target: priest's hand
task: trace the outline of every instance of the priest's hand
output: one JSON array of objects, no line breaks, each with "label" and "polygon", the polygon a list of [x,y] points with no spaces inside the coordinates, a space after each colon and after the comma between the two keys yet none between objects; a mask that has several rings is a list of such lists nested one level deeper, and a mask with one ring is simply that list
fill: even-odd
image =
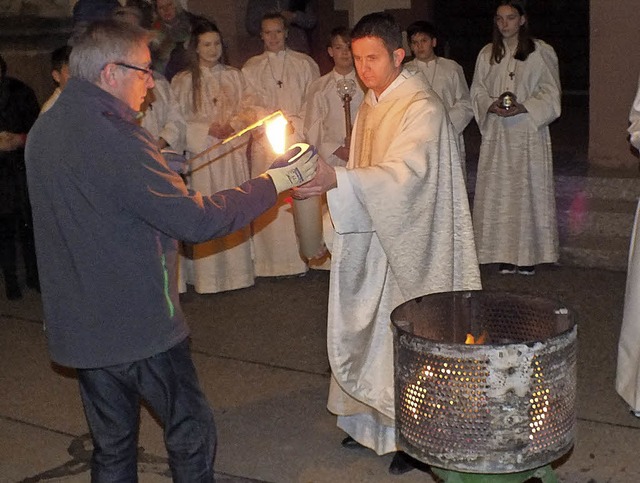
[{"label": "priest's hand", "polygon": [[317,172],[314,178],[310,181],[300,186],[294,190],[295,197],[304,199],[313,196],[320,195],[332,189],[337,187],[337,181],[335,169],[324,161],[322,158],[318,158]]}]

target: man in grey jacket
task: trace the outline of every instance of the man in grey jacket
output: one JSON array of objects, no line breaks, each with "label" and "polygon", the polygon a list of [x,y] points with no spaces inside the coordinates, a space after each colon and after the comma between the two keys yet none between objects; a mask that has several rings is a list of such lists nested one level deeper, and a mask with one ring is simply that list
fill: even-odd
[{"label": "man in grey jacket", "polygon": [[187,189],[180,177],[169,168],[149,133],[136,124],[136,114],[153,81],[147,33],[137,27],[111,21],[94,23],[75,41],[70,60],[71,79],[55,105],[38,119],[28,137],[26,156],[47,335],[51,358],[55,363],[77,369],[83,406],[93,439],[92,481],[136,481],[136,459],[139,401],[143,398],[161,419],[174,482],[212,482],[215,435],[213,415],[200,388],[188,346],[189,331],[178,301],[176,265],[177,240],[199,242],[237,230],[274,204],[278,193],[304,182],[314,176],[317,158],[309,153],[288,164],[287,154],[263,174],[236,188],[205,196]]}]

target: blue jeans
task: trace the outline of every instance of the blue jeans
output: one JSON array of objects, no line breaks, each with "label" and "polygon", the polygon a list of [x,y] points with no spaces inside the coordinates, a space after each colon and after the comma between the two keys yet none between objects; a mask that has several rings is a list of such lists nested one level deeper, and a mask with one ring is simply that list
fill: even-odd
[{"label": "blue jeans", "polygon": [[152,409],[163,425],[164,435],[173,481],[180,483],[209,483],[214,481],[213,463],[216,444],[215,426],[212,412],[200,387],[191,357],[188,338],[167,351],[140,361],[97,369],[81,369],[77,370],[84,409],[93,440],[94,448],[91,466],[91,482],[96,483],[137,483],[137,448],[140,400],[144,400]]}]

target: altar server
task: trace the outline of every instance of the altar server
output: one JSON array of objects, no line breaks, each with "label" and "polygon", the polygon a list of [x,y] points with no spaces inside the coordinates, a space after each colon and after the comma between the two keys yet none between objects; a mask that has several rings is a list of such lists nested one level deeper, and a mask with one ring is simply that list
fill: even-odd
[{"label": "altar server", "polygon": [[[279,13],[266,15],[263,19],[261,35],[265,50],[262,54],[250,58],[242,68],[251,91],[256,94],[261,105],[265,107],[267,114],[281,109],[291,124],[292,131],[287,138],[286,146],[303,140],[303,105],[310,83],[319,77],[319,67],[309,56],[289,49],[285,43],[287,32],[284,18]],[[283,193],[276,205],[253,222],[256,276],[285,276],[305,273],[308,269],[306,263],[299,254],[298,242],[296,237],[290,197]],[[263,156],[268,155],[271,160],[274,154],[265,136],[254,139],[251,155],[251,173],[262,172],[264,165]]]}]

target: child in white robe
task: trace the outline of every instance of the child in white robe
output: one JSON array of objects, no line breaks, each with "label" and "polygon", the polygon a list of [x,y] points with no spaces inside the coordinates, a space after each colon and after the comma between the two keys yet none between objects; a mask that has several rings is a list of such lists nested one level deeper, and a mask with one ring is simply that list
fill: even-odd
[{"label": "child in white robe", "polygon": [[[223,50],[220,32],[215,25],[203,19],[195,25],[188,49],[191,59],[190,68],[175,75],[171,84],[175,106],[172,122],[181,132],[188,158],[192,158],[255,121],[254,100],[247,91],[244,77],[241,71],[221,63]],[[198,293],[213,293],[251,286],[254,282],[254,274],[250,228],[246,227],[227,236],[192,246],[190,258],[182,258],[186,283],[192,284]],[[190,187],[206,195],[236,186],[250,178],[249,168],[246,157],[247,137],[241,137],[191,161],[188,180]]]},{"label": "child in white robe", "polygon": [[[281,110],[289,121],[291,129],[286,141],[287,146],[303,140],[303,106],[309,86],[313,80],[319,77],[319,67],[308,55],[289,49],[286,45],[287,29],[284,17],[278,13],[266,15],[262,20],[262,34],[265,50],[262,54],[250,58],[242,68],[250,88],[269,113]],[[287,276],[303,274],[307,271],[306,261],[301,257],[295,230],[291,196],[287,193],[283,193],[275,206],[256,219],[253,224],[253,234],[256,276]],[[253,139],[251,154],[251,174],[264,171],[264,160],[273,159],[274,153],[264,135]]]},{"label": "child in white robe", "polygon": [[[497,9],[494,22],[494,41],[483,48],[479,53],[470,92],[475,116],[482,136],[474,200],[473,219],[479,263],[483,264],[498,263],[500,272],[533,275],[537,264],[558,262],[559,246],[549,124],[560,116],[561,108],[561,91],[556,52],[545,42],[529,37],[524,7],[518,0],[503,0]],[[511,93],[511,104],[503,104],[501,95]]]},{"label": "child in white robe", "polygon": [[463,132],[473,118],[473,110],[471,104],[469,89],[461,66],[453,60],[436,55],[437,39],[436,29],[431,23],[424,21],[418,21],[411,24],[407,29],[407,36],[414,59],[405,63],[405,68],[417,72],[422,72],[430,86],[442,100],[458,138],[459,150],[463,171],[466,179],[466,155]]}]

